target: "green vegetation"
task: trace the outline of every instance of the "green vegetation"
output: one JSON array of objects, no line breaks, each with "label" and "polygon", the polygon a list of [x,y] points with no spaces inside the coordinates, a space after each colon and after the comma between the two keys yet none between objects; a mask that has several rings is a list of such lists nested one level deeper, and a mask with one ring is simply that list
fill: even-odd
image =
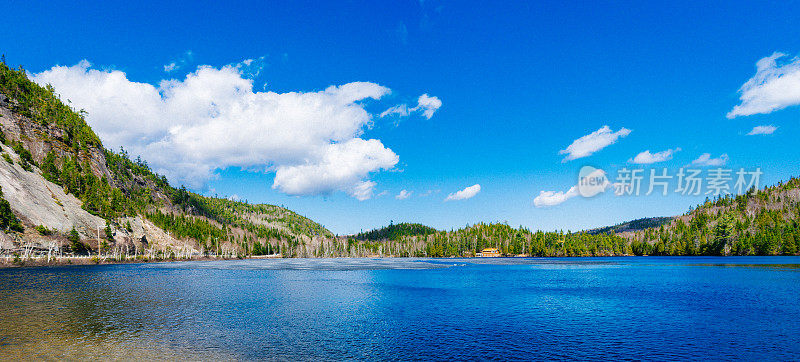
[{"label": "green vegetation", "polygon": [[45,236],[50,235],[52,234],[52,230],[49,229],[43,225],[37,225],[35,228],[36,231],[41,235]]},{"label": "green vegetation", "polygon": [[[531,231],[522,227],[516,229],[506,224],[487,224],[481,223],[458,230],[427,232],[432,229],[413,224],[400,224],[360,234],[355,237],[373,235],[385,241],[364,244],[365,248],[372,252],[400,256],[415,256],[448,257],[472,256],[486,248],[498,248],[503,255],[556,256],[606,256],[627,254],[629,250],[626,240],[620,237],[606,234],[592,235],[586,233],[554,232]],[[393,235],[384,238],[383,235]]]},{"label": "green vegetation", "polygon": [[6,162],[13,165],[14,163],[14,162],[10,156],[6,153],[3,153],[2,156]]},{"label": "green vegetation", "polygon": [[68,239],[70,242],[70,249],[73,253],[78,254],[85,254],[90,252],[90,247],[82,242],[80,241],[80,237],[76,229],[72,228],[68,235]]},{"label": "green vegetation", "polygon": [[109,241],[114,241],[114,233],[111,228],[111,224],[107,223],[105,229],[104,227],[105,238]]},{"label": "green vegetation", "polygon": [[30,81],[27,77],[25,70],[21,67],[17,70],[9,68],[3,60],[0,64],[0,92],[12,100],[12,108],[14,112],[29,118],[43,126],[56,126],[64,131],[61,141],[76,151],[81,150],[85,151],[92,146],[101,146],[100,140],[85,122],[83,111],[76,112],[68,106],[62,103],[51,86],[42,87]]},{"label": "green vegetation", "polygon": [[227,240],[227,235],[225,230],[200,217],[169,214],[165,214],[157,210],[145,216],[157,226],[165,230],[172,231],[174,237],[179,238],[189,237],[198,241],[204,242],[211,240]]},{"label": "green vegetation", "polygon": [[[83,201],[83,208],[93,214],[104,218],[108,220],[132,214],[136,211],[131,199],[120,189],[112,185],[105,177],[99,178],[93,173],[90,164],[86,161],[81,165],[75,156],[67,156],[60,159],[51,152],[42,161],[42,174],[46,179],[63,187],[65,192],[73,194]],[[60,164],[60,168],[56,165]]]},{"label": "green vegetation", "polygon": [[654,217],[650,218],[642,218],[611,226],[589,230],[586,232],[592,234],[611,233],[617,233],[642,230],[650,228],[655,228],[668,223],[674,219],[673,217]]},{"label": "green vegetation", "polygon": [[433,234],[438,230],[421,224],[413,223],[406,223],[394,224],[390,223],[390,225],[385,227],[357,234],[355,238],[359,240],[368,240],[372,241],[387,240],[398,240],[403,237],[412,236],[425,236]]},{"label": "green vegetation", "polygon": [[792,178],[787,182],[758,190],[752,189],[741,195],[726,195],[710,200],[669,224],[639,232],[632,238],[631,244],[634,254],[641,255],[793,255],[798,253],[798,241],[800,241],[800,203],[800,178]]},{"label": "green vegetation", "polygon": [[[253,205],[221,198],[210,198],[188,192],[184,187],[173,192],[173,203],[180,206],[185,210],[192,210],[199,214],[214,220],[220,223],[241,228],[258,235],[263,238],[287,238],[289,234],[304,235],[311,237],[316,236],[333,237],[332,233],[321,225],[282,207],[271,205],[259,204]],[[279,224],[286,225],[287,230],[283,231],[266,226],[265,224]]]},{"label": "green vegetation", "polygon": [[[531,231],[521,227],[516,229],[504,224],[479,224],[453,231],[437,231],[418,224],[398,224],[358,234],[348,241],[351,249],[355,244],[369,253],[403,256],[431,256],[442,257],[471,255],[487,247],[498,248],[504,255],[559,256],[665,255],[797,255],[800,249],[800,178],[792,178],[787,182],[758,190],[752,189],[744,195],[726,195],[706,202],[683,216],[675,218],[647,218],[581,233]],[[616,232],[631,232],[623,237]]]},{"label": "green vegetation", "polygon": [[[69,107],[63,104],[50,86],[42,87],[28,80],[24,69],[15,70],[8,67],[4,62],[0,62],[0,92],[10,99],[12,111],[45,127],[53,132],[36,132],[37,137],[53,145],[62,152],[50,151],[42,161],[41,169],[44,177],[48,180],[64,187],[65,192],[73,194],[84,202],[83,207],[92,214],[110,219],[131,213],[125,195],[105,179],[97,177],[89,165],[87,156],[90,149],[103,149],[99,139],[85,122],[83,112],[76,112]],[[38,165],[33,156],[21,141],[10,141],[2,134],[3,143],[10,144],[20,158],[19,164],[27,171],[33,171],[32,166]],[[4,155],[5,160],[11,162],[10,158]]]},{"label": "green vegetation", "polygon": [[[235,237],[226,231],[231,228],[238,228],[244,232],[239,237],[240,242],[244,240],[243,236],[250,235],[248,239],[286,241],[296,240],[296,235],[333,237],[332,233],[319,224],[284,208],[271,205],[252,205],[222,198],[205,197],[188,191],[185,187],[177,188],[171,187],[165,177],[154,173],[145,162],[138,158],[133,162],[124,149],[117,153],[106,151],[107,164],[116,181],[126,189],[128,215],[142,214],[158,226],[178,237],[190,237],[203,244],[227,240],[233,242]],[[172,205],[180,215],[165,213],[157,208],[161,205]],[[155,194],[164,195],[163,199],[156,199]],[[256,242],[249,241],[247,249]]]},{"label": "green vegetation", "polygon": [[28,150],[24,148],[23,144],[20,142],[16,142],[18,143],[14,143],[13,148],[14,152],[20,156],[20,164],[23,169],[29,172],[32,172],[32,165],[36,164],[31,154]]},{"label": "green vegetation", "polygon": [[11,209],[10,203],[5,199],[1,186],[0,189],[0,229],[6,232],[10,231],[23,232],[23,227],[19,220],[16,216]]},{"label": "green vegetation", "polygon": [[40,167],[43,177],[49,181],[58,184],[62,181],[60,181],[61,170],[56,166],[57,157],[54,151],[49,151],[43,160]]}]

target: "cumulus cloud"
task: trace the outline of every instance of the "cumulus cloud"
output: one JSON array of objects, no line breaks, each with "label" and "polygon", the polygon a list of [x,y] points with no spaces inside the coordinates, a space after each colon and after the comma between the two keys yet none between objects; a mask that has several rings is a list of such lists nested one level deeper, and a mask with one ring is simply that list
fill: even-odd
[{"label": "cumulus cloud", "polygon": [[663,151],[652,153],[648,150],[647,150],[636,155],[633,159],[629,160],[629,162],[639,164],[649,164],[667,161],[671,159],[675,153],[681,151],[680,147],[675,149],[670,149]]},{"label": "cumulus cloud", "polygon": [[534,198],[534,206],[538,208],[554,206],[561,204],[569,199],[579,195],[578,191],[577,186],[572,186],[569,190],[565,192],[561,191],[540,191],[540,194]]},{"label": "cumulus cloud", "polygon": [[413,191],[408,191],[404,189],[405,190],[402,190],[394,197],[399,200],[404,200],[410,198],[413,193]]},{"label": "cumulus cloud", "polygon": [[778,127],[771,125],[763,125],[759,126],[755,126],[747,135],[768,135],[774,133],[777,129]]},{"label": "cumulus cloud", "polygon": [[740,116],[747,116],[755,114],[767,114],[791,106],[800,104],[800,58],[796,57],[791,58],[785,54],[776,51],[771,56],[760,59],[756,64],[757,71],[753,77],[743,84],[739,90],[741,103],[733,108],[726,116],[731,119]]},{"label": "cumulus cloud", "polygon": [[470,199],[479,193],[482,187],[478,184],[475,184],[464,189],[450,194],[446,197],[444,201],[450,201]]},{"label": "cumulus cloud", "polygon": [[710,153],[703,153],[703,154],[693,161],[692,160],[692,165],[703,166],[722,166],[726,164],[729,159],[728,155],[723,153],[720,157],[716,158],[712,158]]},{"label": "cumulus cloud", "polygon": [[430,119],[433,115],[442,105],[442,101],[438,98],[434,96],[428,96],[428,94],[422,94],[418,99],[418,105],[411,111],[421,111],[424,117]]},{"label": "cumulus cloud", "polygon": [[299,165],[281,165],[276,167],[274,183],[272,187],[290,195],[320,194],[327,193],[335,189],[348,191],[351,195],[362,201],[371,197],[375,183],[359,181],[373,171],[389,169],[399,161],[399,157],[379,141],[374,139],[370,140],[355,138],[346,142],[330,144],[320,150],[320,155],[312,160]]},{"label": "cumulus cloud", "polygon": [[122,71],[93,69],[87,60],[73,66],[57,66],[31,77],[39,84],[52,84],[64,99],[70,99],[76,107],[85,109],[88,113],[87,120],[108,147],[116,149],[123,145],[132,155],[140,155],[152,165],[155,171],[165,175],[172,181],[197,188],[203,186],[217,169],[236,167],[275,172],[273,188],[290,195],[324,194],[341,190],[362,201],[372,196],[375,184],[367,179],[371,173],[393,168],[400,158],[379,140],[360,138],[373,116],[363,108],[366,101],[379,99],[390,92],[388,88],[370,82],[355,82],[310,92],[254,92],[252,80],[243,76],[248,67],[260,66],[257,59],[221,67],[201,66],[181,80],[162,80],[158,86],[130,81]]},{"label": "cumulus cloud", "polygon": [[561,161],[564,162],[580,158],[587,157],[600,150],[614,143],[620,138],[625,137],[631,133],[630,129],[622,128],[616,132],[612,132],[609,126],[605,125],[593,133],[581,137],[575,140],[565,149],[560,151],[559,154],[564,154],[568,155]]},{"label": "cumulus cloud", "polygon": [[380,114],[381,118],[392,115],[396,115],[402,117],[406,117],[415,112],[418,112],[427,119],[431,119],[433,115],[442,105],[442,101],[437,97],[424,94],[419,97],[417,106],[410,108],[405,104],[396,105],[387,109]]}]

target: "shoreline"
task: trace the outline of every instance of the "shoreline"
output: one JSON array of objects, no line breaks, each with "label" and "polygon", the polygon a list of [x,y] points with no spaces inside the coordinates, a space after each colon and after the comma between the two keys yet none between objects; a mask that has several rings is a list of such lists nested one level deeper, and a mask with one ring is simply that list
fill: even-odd
[{"label": "shoreline", "polygon": [[[74,256],[55,258],[51,257],[49,261],[44,257],[38,257],[15,260],[7,256],[0,257],[0,270],[5,269],[33,267],[31,268],[48,267],[129,264],[160,263],[197,261],[221,261],[255,259],[305,259],[291,257],[285,258],[278,254],[271,255],[245,256],[241,257],[231,256],[200,256],[185,258],[153,258],[140,256],[136,257],[120,258],[89,256]],[[600,255],[598,256],[553,256],[549,257],[527,256],[523,257],[517,256],[485,257],[466,256],[458,257],[421,257],[419,258],[444,259],[458,259],[462,258],[473,259],[506,259],[529,258],[557,258],[561,259],[584,258],[639,257],[653,257],[649,255]],[[727,258],[768,256],[772,257],[793,256],[798,255],[720,255],[716,256],[708,255],[666,255],[662,257],[714,257]],[[389,258],[394,259],[411,258],[400,256],[383,256],[372,255],[360,257],[332,257],[310,258],[311,259],[371,258]]]},{"label": "shoreline", "polygon": [[50,261],[46,256],[23,259],[22,258],[16,259],[8,256],[0,257],[0,269],[30,267],[82,266],[91,265],[141,264],[146,263],[161,263],[191,261],[219,261],[232,260],[255,259],[280,259],[281,255],[275,256],[271,255],[259,256],[234,257],[226,256],[200,256],[185,258],[153,258],[141,255],[136,257],[132,256],[124,258],[100,257],[96,256],[79,256],[57,257],[49,257]]}]

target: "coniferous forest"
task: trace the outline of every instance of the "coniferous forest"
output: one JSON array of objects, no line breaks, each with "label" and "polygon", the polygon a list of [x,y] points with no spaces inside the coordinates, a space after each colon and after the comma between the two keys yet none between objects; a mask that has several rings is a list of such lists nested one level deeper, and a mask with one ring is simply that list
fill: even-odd
[{"label": "coniferous forest", "polygon": [[[475,255],[485,248],[498,248],[503,255],[516,256],[715,255],[794,255],[798,253],[800,206],[800,179],[794,178],[774,186],[751,190],[741,195],[725,195],[705,202],[683,215],[671,218],[644,219],[626,224],[628,229],[611,227],[581,232],[559,231],[536,231],[500,223],[480,223],[448,231],[439,230],[420,224],[400,223],[350,236],[337,236],[318,223],[279,206],[255,204],[199,195],[181,187],[172,187],[165,177],[154,173],[144,159],[133,158],[123,149],[116,151],[106,149],[85,121],[84,111],[76,111],[64,103],[50,86],[42,87],[30,81],[23,68],[13,69],[0,62],[0,93],[6,100],[2,105],[29,124],[30,132],[11,135],[10,130],[0,130],[0,142],[12,150],[24,171],[36,173],[79,199],[84,210],[107,221],[105,237],[92,241],[72,230],[59,232],[49,229],[47,225],[26,225],[13,213],[8,201],[0,198],[0,220],[4,231],[24,238],[26,228],[36,230],[40,236],[63,237],[76,253],[113,246],[117,231],[131,230],[131,218],[142,218],[168,233],[170,237],[192,243],[194,249],[205,255],[280,255],[286,257],[390,256],[407,257],[466,257]],[[1,162],[15,163],[5,151]]]}]

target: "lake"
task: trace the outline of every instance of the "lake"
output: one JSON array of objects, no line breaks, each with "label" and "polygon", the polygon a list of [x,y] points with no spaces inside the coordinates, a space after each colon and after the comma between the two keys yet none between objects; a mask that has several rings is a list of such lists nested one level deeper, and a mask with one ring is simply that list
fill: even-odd
[{"label": "lake", "polygon": [[308,259],[248,260],[0,269],[0,357],[11,358],[232,359],[325,360],[358,359],[702,359],[791,360],[800,353],[800,257],[626,257],[622,258],[369,259]]}]

